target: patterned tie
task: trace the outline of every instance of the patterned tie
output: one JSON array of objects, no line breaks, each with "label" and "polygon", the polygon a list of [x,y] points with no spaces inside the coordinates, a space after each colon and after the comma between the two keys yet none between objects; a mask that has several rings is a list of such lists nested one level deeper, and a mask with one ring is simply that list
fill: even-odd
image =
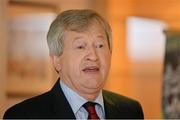
[{"label": "patterned tie", "polygon": [[97,103],[90,102],[86,102],[83,106],[86,110],[88,113],[88,119],[99,119],[98,115],[97,114],[95,108],[95,104]]}]

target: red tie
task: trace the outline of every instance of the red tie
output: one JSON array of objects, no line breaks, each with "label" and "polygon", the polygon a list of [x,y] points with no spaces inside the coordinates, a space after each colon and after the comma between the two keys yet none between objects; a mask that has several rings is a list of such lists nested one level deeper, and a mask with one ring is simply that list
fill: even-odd
[{"label": "red tie", "polygon": [[88,114],[88,119],[99,119],[98,115],[97,114],[95,108],[95,104],[97,104],[92,102],[88,102],[83,105],[83,106],[87,111],[89,115]]}]

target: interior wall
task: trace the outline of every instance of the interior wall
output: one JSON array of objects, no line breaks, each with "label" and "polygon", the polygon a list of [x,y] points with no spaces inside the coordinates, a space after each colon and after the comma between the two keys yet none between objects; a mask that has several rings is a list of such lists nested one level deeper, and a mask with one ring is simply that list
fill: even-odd
[{"label": "interior wall", "polygon": [[[39,1],[37,5],[36,2],[28,1],[30,2],[9,2],[6,7],[7,11],[7,15],[8,19],[11,19],[12,17],[16,17],[20,15],[26,14],[39,13],[46,13],[53,12],[58,13],[65,10],[70,9],[81,9],[85,8],[100,9],[104,9],[104,5],[101,5],[101,8],[97,7],[103,2],[93,2],[90,0],[61,0],[61,2],[58,2],[57,0],[57,4],[52,4],[48,6],[48,4],[44,4],[43,1]],[[6,109],[13,105],[33,96],[33,95],[16,96],[12,95],[8,95],[7,92],[8,91],[4,91],[6,90],[2,91],[3,95],[5,96],[6,93],[7,98],[5,102],[5,109],[4,107],[2,111],[2,115]],[[57,74],[54,70],[54,75],[52,79],[52,81],[56,81],[57,78]],[[105,17],[105,13],[101,10],[101,12]],[[4,86],[2,88],[6,86],[2,84],[0,84],[0,85]],[[5,53],[8,52],[4,50],[3,52]],[[4,10],[2,13],[5,14]],[[1,49],[2,47],[0,45],[0,47]],[[1,45],[3,45],[4,44],[0,44]],[[4,81],[6,80],[5,78]],[[1,91],[1,87],[0,89]],[[1,98],[0,100],[1,102]],[[105,1],[107,0],[104,0]],[[70,3],[72,4],[69,4]]]},{"label": "interior wall", "polygon": [[108,20],[109,20],[113,30],[113,42],[112,65],[111,70],[108,81],[105,87],[110,90],[136,99],[140,102],[144,110],[145,118],[162,118],[161,108],[162,90],[163,68],[163,60],[151,61],[140,63],[131,60],[127,57],[126,40],[126,25],[125,27],[127,16],[137,16],[157,19],[161,20],[167,23],[169,29],[176,29],[180,30],[180,0],[108,0],[107,8]]},{"label": "interior wall", "polygon": [[53,12],[57,12],[57,8],[51,6],[47,6],[41,5],[40,4],[36,5],[30,4],[31,5],[27,4],[23,3],[25,4],[11,3],[9,3],[8,6],[8,16],[11,17],[12,17],[23,14],[39,13],[46,13]]},{"label": "interior wall", "polygon": [[149,17],[157,19],[165,20],[164,21],[169,24],[168,25],[170,29],[180,29],[180,21],[179,23],[180,17],[180,1],[178,0],[151,0],[147,1],[141,0],[137,0],[135,3],[136,8],[135,11],[136,15],[140,16]]},{"label": "interior wall", "polygon": [[[142,105],[145,114],[145,118],[161,118],[161,98],[162,76],[163,62],[162,60],[145,63],[136,63],[132,61],[131,62],[127,56],[126,45],[126,27],[125,25],[127,16],[141,16],[145,17],[158,19],[163,20],[168,23],[169,27],[172,29],[180,29],[180,9],[180,0],[94,0],[96,1],[88,0],[79,0],[79,2],[72,0],[62,0],[62,4],[60,4],[58,8],[46,7],[37,7],[30,6],[28,7],[15,4],[8,7],[8,15],[13,15],[30,13],[35,12],[59,12],[67,9],[78,8],[91,8],[96,10],[107,19],[110,23],[112,27],[113,39],[112,67],[110,73],[109,78],[105,87],[106,89],[137,99]],[[6,67],[4,66],[6,61],[5,50],[5,46],[6,42],[2,42],[3,39],[0,39],[1,44],[0,45],[0,64],[3,66],[0,66],[0,93],[3,92],[0,95],[4,95],[5,92],[3,87],[4,83]],[[0,19],[3,21],[4,15],[4,5],[6,0],[0,0]],[[21,101],[21,98],[14,101],[10,101],[9,106],[18,101]],[[5,98],[0,96],[0,106]],[[0,33],[0,37],[6,37],[1,31]],[[0,22],[0,25],[4,25],[5,22]],[[3,27],[0,27],[0,30],[3,30]]]},{"label": "interior wall", "polygon": [[[168,24],[168,30],[180,30],[180,1],[178,0],[151,0],[147,1],[141,0],[137,0],[137,1],[135,4],[136,9],[135,10],[135,15],[140,16],[152,18],[161,20]],[[162,111],[161,107],[162,101],[161,102],[162,96],[163,77],[163,60],[160,60],[158,64],[158,61],[156,62],[157,64],[150,66],[152,67],[152,71],[157,71],[153,78],[151,80],[151,77],[145,78],[150,80],[147,81],[146,79],[146,82],[142,83],[143,85],[147,85],[148,89],[153,91],[150,93],[151,92],[146,92],[147,90],[146,88],[142,90],[144,91],[145,89],[146,94],[149,93],[146,98],[147,98],[146,101],[149,101],[149,104],[145,104],[145,106],[150,114],[146,114],[150,119],[151,115],[158,116],[160,117],[162,114],[161,110]],[[150,102],[150,101],[155,98],[157,100],[153,102]],[[139,67],[134,65],[134,68],[138,68]]]},{"label": "interior wall", "polygon": [[5,89],[6,83],[5,85],[6,79],[6,53],[5,55],[6,51],[6,43],[7,35],[6,30],[7,32],[6,19],[7,21],[6,16],[6,12],[7,14],[6,10],[7,2],[6,0],[0,0],[0,21],[1,19],[0,26],[0,118],[2,118],[2,115],[4,111],[6,98],[5,93]]},{"label": "interior wall", "polygon": [[[3,14],[6,14],[7,18],[6,22],[13,17],[16,17],[20,15],[36,13],[43,13],[56,12],[56,8],[51,6],[43,5],[39,4],[35,5],[34,4],[30,4],[22,3],[24,4],[19,4],[15,2],[11,3],[12,2],[7,2],[6,8],[7,12],[3,12]],[[25,96],[21,95],[19,96],[13,95],[9,95],[8,90],[8,86],[5,86],[9,84],[7,84],[3,86],[4,87],[7,89],[4,91],[4,93],[6,96],[6,100],[4,104],[5,104],[3,109],[2,110],[2,114],[4,114],[5,110],[13,105],[22,101],[35,95],[31,94],[33,95],[23,95]],[[3,44],[0,44],[1,45],[0,48],[1,49],[7,45]],[[7,50],[3,50],[5,51],[0,50],[0,52],[5,53],[7,53]],[[6,82],[7,83],[8,74],[7,72],[7,77],[4,79]],[[5,61],[7,62],[8,61],[8,57]],[[5,41],[7,42],[7,38]],[[8,28],[8,26],[5,27]],[[2,0],[5,1],[7,0]],[[0,61],[1,60],[3,59],[0,59]],[[0,80],[1,82],[1,77]],[[1,86],[0,89],[1,91]],[[0,23],[2,23],[1,21]],[[1,26],[0,28],[1,30]],[[3,43],[2,41],[1,43]],[[3,65],[5,65],[4,63]],[[4,71],[6,71],[5,69]],[[7,34],[7,31],[6,32]],[[0,56],[1,57],[1,54]]]}]

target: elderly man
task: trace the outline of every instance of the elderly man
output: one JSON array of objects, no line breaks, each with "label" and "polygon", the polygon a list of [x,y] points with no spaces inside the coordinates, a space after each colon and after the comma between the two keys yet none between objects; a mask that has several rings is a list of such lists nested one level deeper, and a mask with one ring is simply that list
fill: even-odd
[{"label": "elderly man", "polygon": [[91,10],[68,10],[58,15],[51,25],[47,36],[47,40],[49,48],[51,60],[59,76],[59,79],[51,90],[41,95],[24,101],[12,107],[5,112],[4,118],[44,118],[83,119],[99,119],[122,118],[143,118],[143,112],[140,104],[136,101],[128,98],[108,91],[102,90],[104,85],[107,78],[110,67],[111,59],[112,44],[111,35],[111,29],[108,23],[99,15],[95,12]]}]

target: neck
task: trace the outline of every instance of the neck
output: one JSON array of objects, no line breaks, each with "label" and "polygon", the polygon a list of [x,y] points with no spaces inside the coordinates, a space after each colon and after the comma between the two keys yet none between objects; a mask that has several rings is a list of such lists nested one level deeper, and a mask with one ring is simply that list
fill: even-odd
[{"label": "neck", "polygon": [[79,90],[74,87],[69,83],[68,82],[63,80],[64,84],[65,84],[71,89],[77,93],[79,95],[85,99],[89,101],[93,101],[96,100],[96,99],[100,93],[101,89],[102,88],[93,89],[89,89]]},{"label": "neck", "polygon": [[88,94],[90,93],[84,94],[78,93],[78,94],[88,101],[92,101],[96,100],[96,99],[100,93],[100,91],[97,91],[99,92]]}]

